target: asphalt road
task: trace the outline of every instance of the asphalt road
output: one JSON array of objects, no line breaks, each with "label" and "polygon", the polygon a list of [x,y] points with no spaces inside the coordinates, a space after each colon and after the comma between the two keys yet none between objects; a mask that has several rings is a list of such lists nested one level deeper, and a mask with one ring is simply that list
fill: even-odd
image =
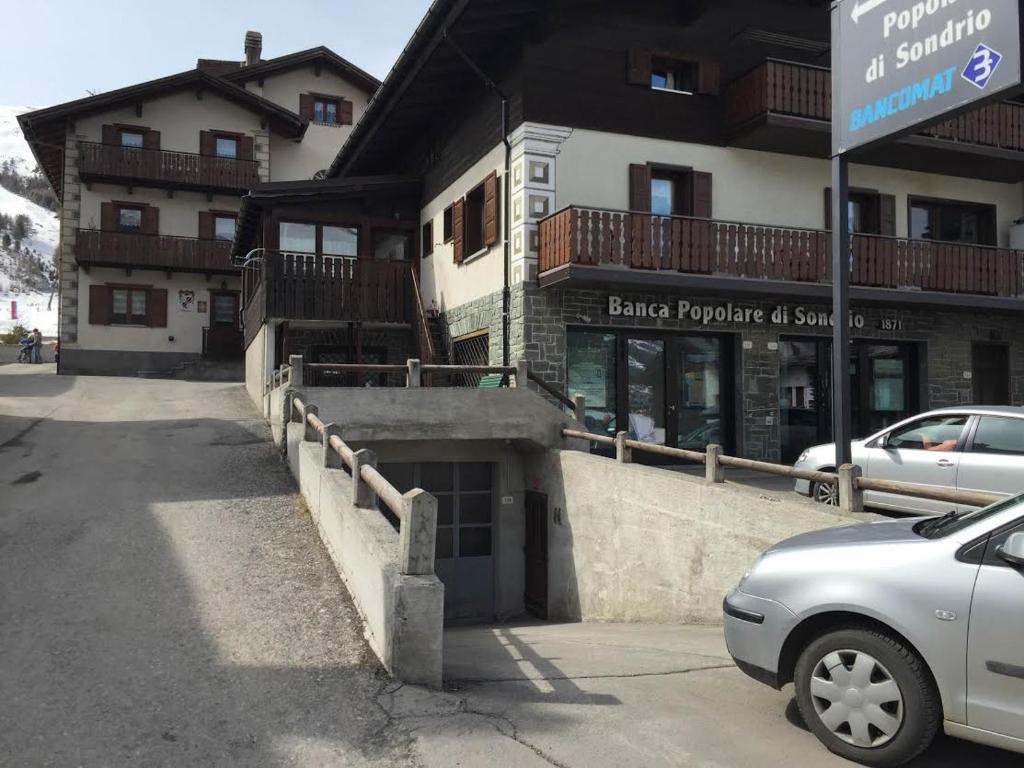
[{"label": "asphalt road", "polygon": [[[363,640],[361,622],[296,496],[291,479],[268,441],[267,429],[239,385],[53,376],[53,366],[0,365],[0,766],[427,766],[695,767],[824,768],[850,765],[824,751],[800,723],[790,692],[777,693],[745,678],[728,660],[719,628],[575,624],[452,629],[446,635],[446,691],[432,692],[388,682]],[[915,768],[1019,767],[1021,757],[942,738]]]}]

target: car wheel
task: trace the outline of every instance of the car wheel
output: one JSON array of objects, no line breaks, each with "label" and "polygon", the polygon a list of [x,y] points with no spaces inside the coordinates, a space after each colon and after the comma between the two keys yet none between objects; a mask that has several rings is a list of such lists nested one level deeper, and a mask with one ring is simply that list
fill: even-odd
[{"label": "car wheel", "polygon": [[849,760],[880,768],[902,765],[916,757],[931,744],[941,723],[941,704],[934,682],[924,663],[917,654],[895,638],[869,628],[844,628],[821,636],[809,644],[798,660],[794,676],[798,706],[808,727],[829,750]]},{"label": "car wheel", "polygon": [[835,483],[815,482],[812,486],[812,497],[816,502],[831,506],[839,506],[838,490]]}]

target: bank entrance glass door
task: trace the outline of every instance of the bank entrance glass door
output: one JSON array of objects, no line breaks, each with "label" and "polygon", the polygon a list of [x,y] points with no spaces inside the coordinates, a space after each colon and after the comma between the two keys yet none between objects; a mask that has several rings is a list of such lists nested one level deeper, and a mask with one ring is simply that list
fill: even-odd
[{"label": "bank entrance glass door", "polygon": [[[618,430],[626,430],[632,440],[699,451],[711,443],[722,444],[727,451],[733,448],[733,344],[730,336],[571,329],[568,333],[567,391],[571,394],[582,393],[587,397],[587,431],[614,436]],[[636,461],[651,461],[653,456],[639,452],[633,455]],[[609,454],[610,448],[602,447],[595,450]]]},{"label": "bank entrance glass door", "polygon": [[[832,441],[832,347],[830,339],[789,338],[780,340],[780,428],[781,458],[784,463],[793,463],[803,450],[811,446]],[[919,411],[917,348],[914,344],[884,343],[860,340],[852,343],[849,367],[851,379],[853,432],[855,437],[865,437],[914,414]]]}]

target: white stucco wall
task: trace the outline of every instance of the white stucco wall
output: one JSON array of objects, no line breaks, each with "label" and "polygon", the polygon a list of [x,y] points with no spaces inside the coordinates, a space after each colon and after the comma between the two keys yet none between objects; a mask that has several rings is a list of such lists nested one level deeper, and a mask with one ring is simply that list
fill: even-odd
[{"label": "white stucco wall", "polygon": [[260,116],[226,99],[216,93],[205,91],[201,100],[197,99],[194,89],[149,99],[143,102],[142,115],[137,117],[134,105],[80,118],[75,125],[75,135],[82,140],[98,142],[102,140],[102,128],[104,124],[119,123],[144,126],[161,132],[161,150],[196,153],[200,151],[200,130],[220,130],[254,135],[260,128]]},{"label": "white stucco wall", "polygon": [[[656,162],[690,167],[713,174],[713,214],[716,219],[817,229],[824,228],[824,189],[831,185],[829,160],[693,144],[577,129],[561,146],[557,162],[556,210],[571,205],[628,209],[628,166],[632,163]],[[1024,212],[1022,186],[869,166],[852,165],[850,171],[850,186],[870,188],[896,196],[897,236],[908,237],[907,195],[995,204],[997,208],[999,243],[1008,246],[1008,226]]]},{"label": "white stucco wall", "polygon": [[[433,299],[441,311],[458,306],[500,290],[503,283],[503,244],[505,223],[503,194],[504,146],[499,144],[421,210],[421,226],[428,221],[433,221],[434,245],[433,255],[421,260],[422,293],[427,309]],[[499,179],[499,217],[503,226],[498,242],[489,248],[476,254],[467,253],[464,263],[457,266],[453,261],[453,242],[443,243],[443,210],[481,183],[493,171],[497,171]]]},{"label": "white stucco wall", "polygon": [[[80,315],[78,331],[78,346],[83,349],[184,353],[199,354],[202,350],[202,328],[209,325],[210,290],[221,290],[223,282],[228,290],[240,290],[239,278],[212,277],[208,282],[202,275],[176,274],[169,278],[163,271],[135,270],[129,277],[123,269],[91,268],[87,274],[83,269],[79,273],[79,299]],[[118,325],[93,325],[89,323],[89,285],[107,283],[145,286],[168,289],[167,328]],[[189,310],[182,310],[178,298],[179,290],[194,290],[195,301]],[[198,312],[198,303],[206,301],[207,311]]]},{"label": "white stucco wall", "polygon": [[314,93],[343,97],[353,103],[353,125],[333,126],[310,124],[301,143],[273,134],[271,138],[271,181],[310,179],[317,171],[328,167],[365,110],[370,96],[361,89],[334,73],[323,68],[317,77],[312,65],[308,66],[265,77],[262,89],[254,82],[245,84],[247,88],[298,114],[300,108],[299,99],[301,93]]},{"label": "white stucco wall", "polygon": [[116,201],[150,205],[159,209],[159,234],[194,238],[198,237],[198,212],[207,210],[236,211],[240,208],[240,197],[231,195],[214,195],[211,201],[205,193],[177,191],[169,198],[165,190],[136,187],[130,191],[123,186],[103,184],[93,184],[90,189],[83,188],[81,195],[81,212],[80,227],[84,229],[101,229],[101,203],[111,201]]}]

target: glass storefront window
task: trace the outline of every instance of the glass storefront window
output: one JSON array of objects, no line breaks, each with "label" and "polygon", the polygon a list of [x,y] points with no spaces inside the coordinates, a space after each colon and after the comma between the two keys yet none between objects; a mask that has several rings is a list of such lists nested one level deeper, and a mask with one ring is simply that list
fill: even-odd
[{"label": "glass storefront window", "polygon": [[647,443],[664,444],[666,440],[666,411],[665,342],[661,340],[632,338],[627,341],[628,386],[628,431],[631,439]]},{"label": "glass storefront window", "polygon": [[701,451],[710,443],[722,444],[721,379],[722,362],[721,339],[713,337],[684,337],[679,340],[679,372],[678,447],[690,450]]},{"label": "glass storefront window", "polygon": [[570,394],[583,394],[586,399],[586,428],[590,433],[612,435],[616,434],[616,406],[617,402],[616,381],[616,335],[607,333],[570,330],[567,335],[567,369],[568,373],[567,390]]}]

